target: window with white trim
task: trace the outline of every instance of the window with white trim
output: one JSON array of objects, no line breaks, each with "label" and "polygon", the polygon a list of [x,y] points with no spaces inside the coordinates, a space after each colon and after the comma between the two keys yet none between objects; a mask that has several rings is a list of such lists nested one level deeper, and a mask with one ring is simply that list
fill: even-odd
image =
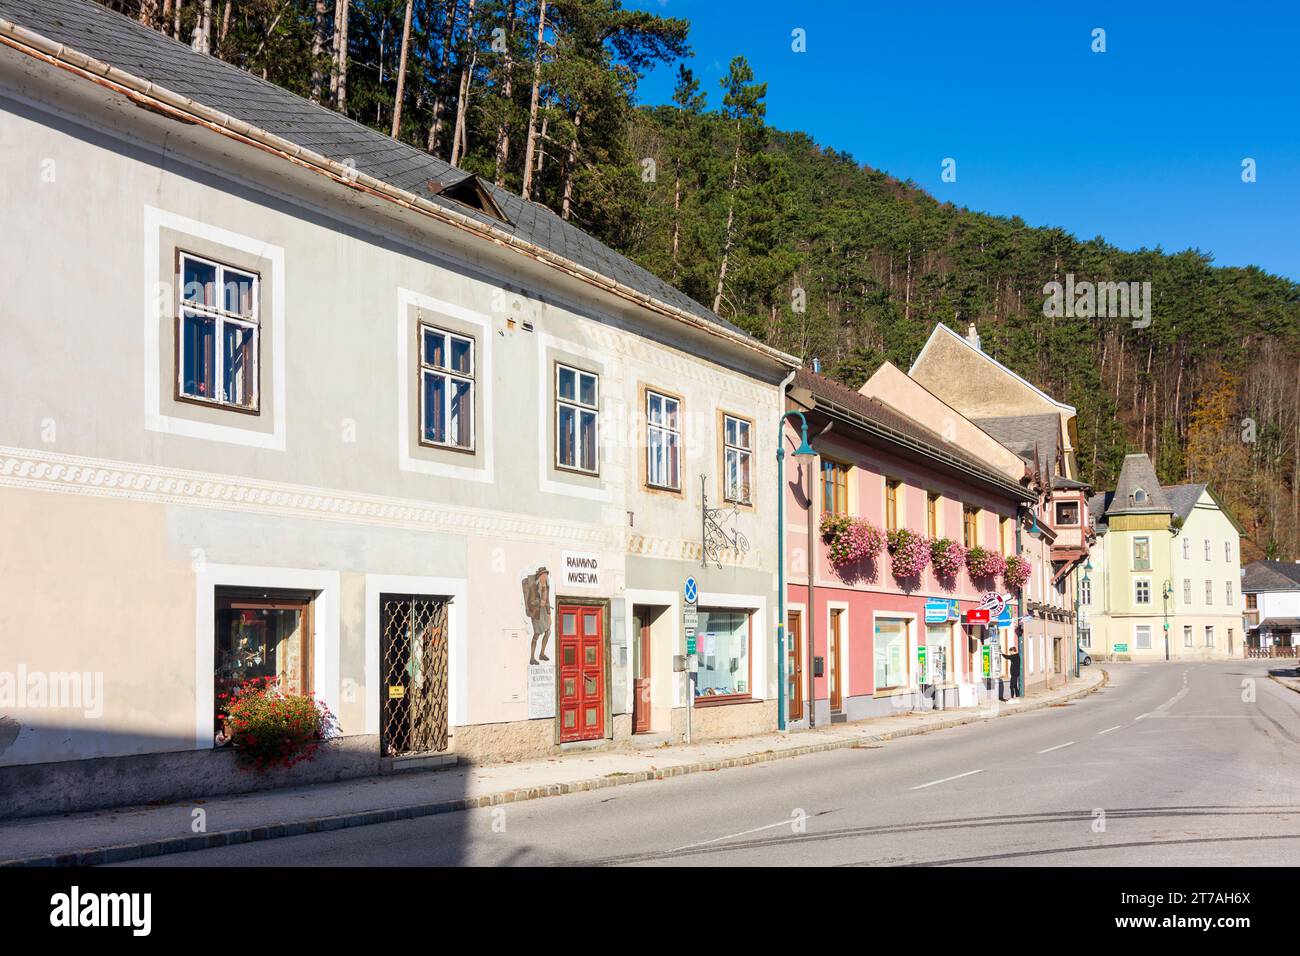
[{"label": "window with white trim", "polygon": [[1092,593],[1091,578],[1085,577],[1080,580],[1080,604],[1083,606],[1090,606],[1092,602]]},{"label": "window with white trim", "polygon": [[1204,557],[1206,561],[1212,561],[1212,544],[1211,539],[1204,539]]},{"label": "window with white trim", "polygon": [[420,417],[420,443],[472,451],[475,445],[474,418],[475,344],[472,338],[424,324],[420,325]]},{"label": "window with white trim", "polygon": [[1205,582],[1205,589],[1206,605],[1208,606],[1213,604],[1213,581],[1208,579]]},{"label": "window with white trim", "polygon": [[1141,536],[1133,538],[1133,570],[1151,570],[1150,537]]},{"label": "window with white trim", "polygon": [[1211,648],[1215,646],[1215,629],[1213,625],[1206,625],[1204,630],[1205,646]]},{"label": "window with white trim", "polygon": [[752,453],[751,422],[741,418],[724,414],[724,469],[725,479],[724,500],[747,505],[751,500],[751,481]]},{"label": "window with white trim", "polygon": [[1144,578],[1134,578],[1135,596],[1135,603],[1141,605],[1147,605],[1151,603],[1151,583],[1150,579]]},{"label": "window with white trim", "polygon": [[1233,604],[1233,583],[1230,581],[1225,582],[1225,597],[1226,603],[1230,608]]},{"label": "window with white trim", "polygon": [[1184,605],[1190,607],[1192,604],[1192,583],[1191,579],[1184,579],[1183,598]]},{"label": "window with white trim", "polygon": [[1135,625],[1135,645],[1137,649],[1147,650],[1151,649],[1152,643],[1152,631],[1150,625]]},{"label": "window with white trim", "polygon": [[560,468],[599,474],[598,432],[599,376],[556,362],[556,465]]},{"label": "window with white trim", "polygon": [[1190,648],[1194,646],[1193,627],[1192,625],[1184,625],[1183,630],[1183,643],[1184,647]]},{"label": "window with white trim", "polygon": [[182,251],[179,255],[182,285],[177,321],[177,398],[255,412],[259,409],[259,275]]},{"label": "window with white trim", "polygon": [[681,444],[680,421],[680,403],[678,399],[647,389],[646,394],[647,448],[647,483],[653,487],[676,491],[680,489],[680,462]]},{"label": "window with white trim", "polygon": [[1232,561],[1232,542],[1228,539],[1224,544],[1225,561],[1230,562]]},{"label": "window with white trim", "polygon": [[1182,542],[1183,560],[1191,560],[1191,545],[1190,538],[1184,537]]}]

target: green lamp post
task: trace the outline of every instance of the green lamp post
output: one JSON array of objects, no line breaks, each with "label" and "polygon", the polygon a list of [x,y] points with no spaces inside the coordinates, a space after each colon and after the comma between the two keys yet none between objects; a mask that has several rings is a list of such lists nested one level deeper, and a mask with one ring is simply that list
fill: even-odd
[{"label": "green lamp post", "polygon": [[[776,454],[778,465],[778,579],[779,585],[777,634],[778,642],[778,731],[786,731],[786,695],[787,691],[786,664],[786,634],[785,548],[784,511],[785,488],[784,473],[784,426],[787,418],[798,417],[801,423],[801,445],[792,452],[795,457],[816,458],[816,453],[808,441],[806,416],[800,411],[790,411],[782,415],[778,423],[777,450]],[[809,555],[809,573],[811,582],[813,556]],[[809,519],[811,522],[811,499],[809,505]]]}]

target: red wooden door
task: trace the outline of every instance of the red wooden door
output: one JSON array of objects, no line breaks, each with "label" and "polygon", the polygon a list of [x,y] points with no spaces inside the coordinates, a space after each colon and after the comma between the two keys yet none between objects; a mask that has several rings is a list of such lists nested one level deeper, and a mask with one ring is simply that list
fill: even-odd
[{"label": "red wooden door", "polygon": [[604,738],[605,687],[603,641],[603,608],[572,605],[563,605],[558,608],[559,623],[560,742]]}]

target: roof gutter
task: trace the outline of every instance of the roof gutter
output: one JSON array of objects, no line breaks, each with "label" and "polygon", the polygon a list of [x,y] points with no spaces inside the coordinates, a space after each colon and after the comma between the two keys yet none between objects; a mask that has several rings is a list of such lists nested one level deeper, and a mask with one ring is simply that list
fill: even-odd
[{"label": "roof gutter", "polygon": [[137,105],[173,119],[199,126],[278,156],[350,188],[377,197],[526,256],[542,264],[651,311],[757,353],[785,367],[797,368],[800,360],[767,345],[731,331],[534,244],[391,185],[299,145],[56,42],[12,22],[0,18],[0,43],[127,97]]}]

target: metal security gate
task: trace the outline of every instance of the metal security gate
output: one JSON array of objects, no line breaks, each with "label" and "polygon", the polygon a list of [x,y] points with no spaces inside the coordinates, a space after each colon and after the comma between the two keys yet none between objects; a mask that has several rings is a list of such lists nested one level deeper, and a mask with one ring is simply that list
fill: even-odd
[{"label": "metal security gate", "polygon": [[382,753],[388,756],[445,751],[448,746],[448,669],[447,599],[429,596],[384,594],[380,597],[382,630],[381,741]]}]

